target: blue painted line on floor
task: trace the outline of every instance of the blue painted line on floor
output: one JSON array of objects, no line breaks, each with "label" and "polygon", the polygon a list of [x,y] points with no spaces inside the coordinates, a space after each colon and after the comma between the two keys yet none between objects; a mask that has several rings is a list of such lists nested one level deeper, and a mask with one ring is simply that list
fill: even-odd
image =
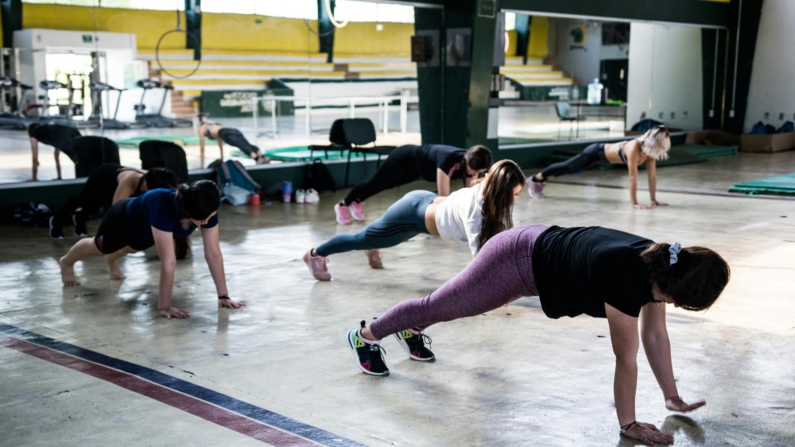
[{"label": "blue painted line on floor", "polygon": [[64,353],[95,363],[116,369],[218,406],[268,425],[330,447],[365,447],[364,445],[271,411],[239,400],[221,393],[183,380],[146,367],[115,358],[31,332],[8,324],[0,323],[0,332],[23,339],[31,343]]}]

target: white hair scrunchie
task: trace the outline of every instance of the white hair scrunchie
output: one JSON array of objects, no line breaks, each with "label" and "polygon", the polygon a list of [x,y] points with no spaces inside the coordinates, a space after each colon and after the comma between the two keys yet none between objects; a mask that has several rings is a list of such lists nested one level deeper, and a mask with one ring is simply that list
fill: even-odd
[{"label": "white hair scrunchie", "polygon": [[670,265],[675,265],[678,261],[678,255],[680,252],[682,248],[680,243],[676,242],[669,247],[670,259]]}]

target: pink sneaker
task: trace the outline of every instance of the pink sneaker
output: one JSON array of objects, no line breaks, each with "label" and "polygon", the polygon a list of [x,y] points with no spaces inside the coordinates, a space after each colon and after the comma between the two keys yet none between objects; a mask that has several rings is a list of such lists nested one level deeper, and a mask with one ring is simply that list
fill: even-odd
[{"label": "pink sneaker", "polygon": [[350,214],[355,220],[360,221],[365,221],[365,217],[363,213],[364,202],[352,202],[350,206],[349,205],[350,210]]},{"label": "pink sneaker", "polygon": [[374,249],[372,250],[364,250],[367,257],[369,266],[374,269],[383,269],[383,265],[382,260],[379,249]]},{"label": "pink sneaker", "polygon": [[317,256],[311,256],[311,249],[304,254],[303,259],[309,270],[315,278],[321,281],[330,281],[331,276],[327,269],[327,258],[319,255]]},{"label": "pink sneaker", "polygon": [[336,220],[338,224],[345,225],[351,225],[350,216],[350,207],[345,205],[344,206],[344,202],[338,202],[334,207],[336,215]]},{"label": "pink sneaker", "polygon": [[529,193],[531,197],[539,199],[546,198],[543,192],[546,182],[534,182],[531,177],[526,180],[526,186]]}]

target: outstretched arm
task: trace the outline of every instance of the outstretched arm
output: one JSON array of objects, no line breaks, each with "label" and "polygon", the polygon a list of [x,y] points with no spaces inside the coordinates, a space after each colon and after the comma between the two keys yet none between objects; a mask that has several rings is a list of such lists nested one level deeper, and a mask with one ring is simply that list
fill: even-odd
[{"label": "outstretched arm", "polygon": [[220,153],[220,159],[222,162],[224,158],[223,147],[223,142],[220,138],[217,140]]},{"label": "outstretched arm", "polygon": [[228,298],[228,291],[225,279],[225,274],[222,254],[220,249],[218,225],[210,228],[202,228],[202,236],[204,248],[204,255],[216,287],[217,293],[219,297],[227,297],[223,299],[218,298],[218,307],[235,308],[239,308],[246,305],[244,302],[232,300]]},{"label": "outstretched arm", "polygon": [[656,199],[656,187],[657,183],[656,168],[656,159],[651,158],[646,162],[648,177],[650,198],[652,206],[667,206],[667,203],[658,202]]},{"label": "outstretched arm", "polygon": [[205,166],[205,126],[203,125],[199,127],[199,134],[200,156],[200,167],[203,169]]},{"label": "outstretched arm", "polygon": [[661,443],[673,443],[673,437],[661,433],[654,425],[637,421],[635,413],[635,399],[637,383],[637,355],[639,347],[638,324],[638,319],[627,315],[606,303],[605,307],[610,330],[611,341],[616,359],[616,367],[614,381],[614,392],[617,415],[624,435],[652,445],[656,442]]},{"label": "outstretched arm", "polygon": [[60,163],[60,150],[57,148],[55,148],[54,155],[56,167],[57,175],[57,179],[60,180],[62,179],[62,175]]},{"label": "outstretched arm", "polygon": [[437,169],[437,186],[438,196],[445,197],[450,195],[450,178],[445,172],[438,168]]},{"label": "outstretched arm", "polygon": [[693,404],[686,404],[679,396],[673,372],[670,344],[666,324],[666,307],[664,303],[660,304],[650,303],[645,305],[641,311],[640,319],[641,325],[641,338],[648,361],[653,372],[664,395],[666,408],[673,411],[688,412],[705,405],[704,400]]},{"label": "outstretched arm", "polygon": [[151,226],[156,248],[161,262],[161,267],[159,287],[158,308],[160,315],[169,318],[186,318],[190,316],[188,312],[177,308],[171,307],[171,299],[173,287],[176,264],[176,256],[173,243],[173,234],[170,232],[163,231]]}]

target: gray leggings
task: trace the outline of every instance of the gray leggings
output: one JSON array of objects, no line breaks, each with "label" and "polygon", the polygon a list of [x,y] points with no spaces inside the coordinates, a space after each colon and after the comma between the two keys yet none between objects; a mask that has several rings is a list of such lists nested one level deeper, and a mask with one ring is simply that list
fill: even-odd
[{"label": "gray leggings", "polygon": [[427,191],[411,191],[388,208],[384,215],[360,232],[353,234],[340,234],[315,249],[317,254],[324,257],[353,250],[368,250],[392,247],[406,241],[420,233],[428,233],[425,224],[425,212],[428,206],[438,195]]}]

